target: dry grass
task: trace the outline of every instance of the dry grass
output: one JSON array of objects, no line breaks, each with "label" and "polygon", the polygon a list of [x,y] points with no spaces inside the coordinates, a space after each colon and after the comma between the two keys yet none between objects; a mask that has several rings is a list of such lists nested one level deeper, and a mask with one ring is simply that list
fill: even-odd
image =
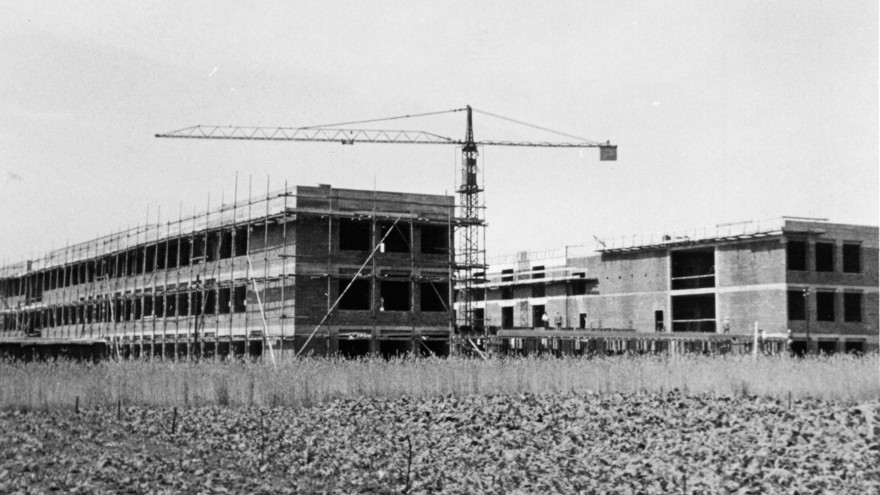
[{"label": "dry grass", "polygon": [[340,398],[369,397],[378,398],[482,395],[533,393],[666,391],[677,389],[688,394],[707,393],[728,396],[756,395],[786,399],[790,393],[794,400],[808,397],[844,402],[860,402],[880,398],[880,356],[875,353],[864,357],[840,356],[793,359],[782,357],[763,357],[754,362],[749,356],[616,357],[592,359],[570,358],[529,358],[477,360],[459,358],[439,359],[367,359],[352,361],[333,359],[309,359],[279,363],[277,369],[266,363],[240,362],[179,363],[156,361],[107,362],[84,364],[64,361],[35,363],[0,361],[0,408],[48,409],[72,407],[78,396],[82,407],[128,405],[197,407],[206,405],[237,406],[307,406]]}]

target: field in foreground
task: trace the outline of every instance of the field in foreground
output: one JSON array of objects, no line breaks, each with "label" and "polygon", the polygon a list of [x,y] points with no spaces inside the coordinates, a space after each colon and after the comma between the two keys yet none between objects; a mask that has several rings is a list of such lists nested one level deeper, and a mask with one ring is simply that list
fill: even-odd
[{"label": "field in foreground", "polygon": [[854,406],[811,399],[791,402],[747,396],[734,399],[701,394],[629,393],[526,395],[340,400],[305,408],[234,408],[204,407],[178,410],[175,433],[171,431],[174,414],[169,408],[126,407],[118,419],[116,408],[43,412],[0,411],[0,492],[131,493],[157,492],[334,493],[876,493],[880,490],[880,449],[876,419],[880,414],[880,400]]},{"label": "field in foreground", "polygon": [[730,397],[753,395],[783,399],[821,399],[853,403],[880,398],[880,356],[876,353],[862,357],[843,355],[797,359],[775,356],[754,360],[749,356],[623,356],[596,358],[498,358],[485,360],[459,358],[439,359],[367,359],[351,361],[336,359],[305,359],[281,362],[275,367],[267,363],[229,362],[110,361],[94,364],[0,361],[0,407],[33,410],[72,409],[78,400],[83,408],[124,406],[193,407],[213,406],[250,407],[305,407],[338,399],[460,396],[481,395],[610,392],[661,392],[677,389],[687,394],[711,394]]}]

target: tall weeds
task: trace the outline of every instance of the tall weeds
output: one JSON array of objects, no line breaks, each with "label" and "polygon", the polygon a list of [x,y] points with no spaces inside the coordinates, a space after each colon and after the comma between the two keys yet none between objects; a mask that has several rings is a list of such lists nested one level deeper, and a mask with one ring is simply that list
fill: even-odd
[{"label": "tall weeds", "polygon": [[498,358],[485,361],[459,358],[342,360],[338,359],[309,359],[280,362],[277,368],[258,362],[212,362],[114,361],[86,364],[63,361],[29,363],[0,360],[0,408],[48,409],[72,407],[78,396],[82,407],[111,407],[117,403],[166,407],[231,406],[309,406],[340,398],[382,398],[480,394],[652,392],[676,389],[686,393],[710,393],[734,397],[750,394],[780,398],[819,398],[852,403],[880,398],[879,357],[876,353],[864,357],[840,356],[806,358],[764,357],[755,361],[746,356],[658,356],[594,358]]}]

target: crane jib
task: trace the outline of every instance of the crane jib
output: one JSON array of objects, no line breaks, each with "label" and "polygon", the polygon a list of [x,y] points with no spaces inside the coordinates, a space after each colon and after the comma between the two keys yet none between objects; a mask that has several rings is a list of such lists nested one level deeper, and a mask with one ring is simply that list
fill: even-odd
[{"label": "crane jib", "polygon": [[[159,138],[212,139],[235,140],[335,142],[350,145],[357,143],[395,144],[427,144],[464,146],[469,143],[423,131],[383,130],[367,130],[296,128],[252,128],[209,126],[192,127],[154,135]],[[580,142],[547,142],[479,140],[469,144],[476,147],[489,146],[558,148],[600,148],[600,161],[615,161],[617,156],[617,146],[609,143]]]}]

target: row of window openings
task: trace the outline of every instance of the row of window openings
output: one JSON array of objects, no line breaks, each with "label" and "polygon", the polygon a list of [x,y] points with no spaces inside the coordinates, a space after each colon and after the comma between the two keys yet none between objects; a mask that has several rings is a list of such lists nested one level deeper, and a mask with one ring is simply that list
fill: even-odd
[{"label": "row of window openings", "polygon": [[28,276],[3,280],[3,296],[8,297],[21,294],[23,284],[24,296],[29,299],[40,296],[41,292],[91,282],[103,277],[112,278],[133,276],[168,268],[175,268],[189,265],[204,260],[210,262],[246,254],[248,247],[248,227],[245,226],[234,230],[211,231],[206,234],[187,238],[173,239],[69,265],[35,273]]},{"label": "row of window openings", "polygon": [[[343,251],[372,251],[374,248],[372,230],[372,223],[368,220],[341,219],[339,223],[339,249]],[[379,224],[378,239],[382,241],[379,251],[389,253],[408,253],[412,250],[413,242],[411,233],[413,229],[409,223],[399,222],[397,224],[389,223]],[[419,228],[420,254],[449,254],[449,230],[447,226],[435,225],[421,225]]]},{"label": "row of window openings", "polygon": [[[815,296],[815,321],[836,321],[836,293],[831,291],[816,291]],[[856,292],[843,292],[843,322],[862,322],[862,302],[863,294]],[[807,302],[803,291],[788,291],[788,320],[803,321],[807,319]]]},{"label": "row of window openings", "polygon": [[[517,278],[521,280],[530,279],[541,279],[545,278],[545,266],[541,265],[532,267],[525,277],[522,275],[514,276],[514,269],[502,269],[501,274],[501,282],[513,282]],[[584,276],[583,272],[582,274],[574,274],[577,275]]]},{"label": "row of window openings", "polygon": [[18,316],[11,314],[3,315],[3,330],[12,330],[20,327],[22,321],[36,329],[79,324],[120,322],[140,320],[146,317],[177,317],[237,313],[246,312],[246,285],[234,287],[224,287],[214,290],[183,292],[172,294],[149,295],[140,297],[119,298],[89,301],[82,304],[66,305],[20,313]]},{"label": "row of window openings", "polygon": [[[379,311],[412,311],[412,287],[409,281],[383,281],[378,284],[379,294]],[[338,307],[342,310],[355,310],[368,311],[372,309],[372,294],[370,281],[359,279],[351,283],[350,288],[348,280],[340,280],[338,286],[339,294],[342,294]],[[449,311],[449,287],[447,283],[425,282],[419,284],[420,292],[419,302],[421,311],[426,312],[442,312]]]},{"label": "row of window openings", "polygon": [[[806,241],[797,241],[789,240],[786,245],[788,270],[807,271],[807,251],[808,245]],[[835,244],[830,242],[815,242],[815,272],[833,272],[835,268]],[[842,272],[847,273],[861,273],[861,245],[844,243],[842,247]]]},{"label": "row of window openings", "polygon": [[[189,238],[173,239],[78,263],[22,277],[3,280],[0,284],[0,296],[8,297],[21,294],[22,288],[27,299],[39,298],[42,292],[91,282],[102,277],[112,278],[133,276],[168,268],[177,268],[201,261],[211,262],[247,254],[249,228],[244,226],[233,230],[217,230]],[[343,219],[340,223],[340,250],[369,251],[373,249],[369,222]],[[409,224],[381,225],[381,235],[386,238],[382,246],[382,252],[410,253]],[[448,227],[424,225],[420,227],[421,237],[421,252],[425,254],[448,254]]]},{"label": "row of window openings", "polygon": [[[569,283],[571,288],[569,295],[585,295],[587,292],[587,285],[586,280],[574,280]],[[546,284],[535,284],[530,287],[529,297],[534,298],[539,298],[546,297]],[[501,288],[501,300],[509,300],[514,299],[514,286],[506,286]],[[475,300],[483,300],[483,291],[476,292]]]}]

